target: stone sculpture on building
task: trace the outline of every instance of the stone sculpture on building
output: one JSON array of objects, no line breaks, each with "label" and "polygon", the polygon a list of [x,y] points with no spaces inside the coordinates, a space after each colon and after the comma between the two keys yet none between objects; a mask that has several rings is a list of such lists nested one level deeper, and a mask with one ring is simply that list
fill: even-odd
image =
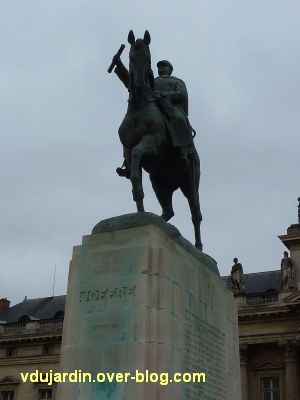
[{"label": "stone sculpture on building", "polygon": [[294,286],[294,268],[293,263],[291,259],[288,255],[288,251],[284,251],[284,256],[281,261],[282,282],[282,288],[285,289],[293,288]]},{"label": "stone sculpture on building", "polygon": [[244,293],[243,284],[243,268],[241,264],[242,263],[239,263],[237,258],[234,258],[233,261],[234,261],[234,265],[232,266],[231,273],[231,280],[234,294],[238,295]]}]

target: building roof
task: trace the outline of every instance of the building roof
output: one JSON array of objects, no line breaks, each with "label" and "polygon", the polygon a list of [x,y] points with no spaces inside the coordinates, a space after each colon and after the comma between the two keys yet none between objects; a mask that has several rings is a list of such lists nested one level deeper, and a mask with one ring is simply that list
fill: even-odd
[{"label": "building roof", "polygon": [[66,295],[62,295],[60,296],[48,297],[44,298],[30,299],[26,299],[22,302],[10,307],[7,311],[0,313],[0,321],[9,323],[18,322],[22,317],[28,319],[26,320],[52,319],[59,313],[63,313],[65,308]]},{"label": "building roof", "polygon": [[[243,277],[244,290],[246,294],[263,293],[268,291],[273,290],[279,291],[282,286],[282,276],[280,270],[273,270],[275,271],[258,272],[254,273],[244,274]],[[231,283],[230,276],[226,276],[221,279],[225,280],[229,289],[232,290],[232,286]]]}]

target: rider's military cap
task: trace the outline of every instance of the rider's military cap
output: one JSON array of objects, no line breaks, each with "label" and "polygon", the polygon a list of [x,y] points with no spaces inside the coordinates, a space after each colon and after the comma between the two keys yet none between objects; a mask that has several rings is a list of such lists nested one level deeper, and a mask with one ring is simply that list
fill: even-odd
[{"label": "rider's military cap", "polygon": [[167,66],[171,69],[171,73],[173,71],[173,67],[171,63],[169,61],[165,60],[162,60],[157,63],[157,67],[159,68],[159,66]]}]

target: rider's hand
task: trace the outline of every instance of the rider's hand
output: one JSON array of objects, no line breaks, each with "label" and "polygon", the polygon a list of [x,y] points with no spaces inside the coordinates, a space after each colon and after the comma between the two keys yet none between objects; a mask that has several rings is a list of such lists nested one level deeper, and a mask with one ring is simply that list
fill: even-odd
[{"label": "rider's hand", "polygon": [[119,55],[117,53],[113,58],[113,60],[114,64],[118,67],[122,65],[122,62]]}]

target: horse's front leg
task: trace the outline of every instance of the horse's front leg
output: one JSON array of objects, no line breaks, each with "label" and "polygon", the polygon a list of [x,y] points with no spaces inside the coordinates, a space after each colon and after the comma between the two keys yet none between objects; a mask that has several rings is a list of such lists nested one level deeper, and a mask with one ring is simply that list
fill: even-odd
[{"label": "horse's front leg", "polygon": [[142,181],[142,170],[141,161],[143,156],[147,154],[147,155],[155,153],[155,146],[153,138],[149,135],[143,137],[139,144],[133,147],[131,154],[131,177],[130,177],[132,185],[133,200],[136,202],[138,212],[145,212],[143,202],[144,195]]},{"label": "horse's front leg", "polygon": [[143,151],[143,147],[140,143],[132,149],[131,158],[131,174],[130,178],[132,185],[133,200],[136,202],[137,210],[139,212],[145,212],[143,202],[144,195],[142,183],[142,176],[141,159],[144,153]]}]

